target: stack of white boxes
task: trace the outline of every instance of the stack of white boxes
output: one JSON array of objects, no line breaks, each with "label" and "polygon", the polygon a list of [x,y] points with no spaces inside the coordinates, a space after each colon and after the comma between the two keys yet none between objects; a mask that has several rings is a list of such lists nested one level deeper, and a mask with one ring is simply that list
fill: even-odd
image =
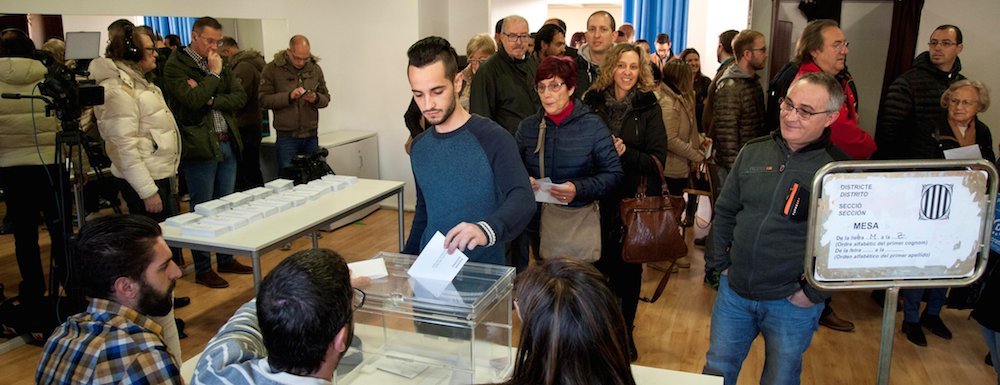
[{"label": "stack of white boxes", "polygon": [[357,177],[349,176],[329,175],[302,185],[294,186],[292,180],[280,179],[268,182],[265,186],[231,194],[221,198],[201,203],[195,207],[195,212],[182,214],[169,218],[164,222],[166,226],[179,229],[183,235],[211,238],[262,220],[294,207],[300,206],[328,194],[344,189],[357,182]]}]

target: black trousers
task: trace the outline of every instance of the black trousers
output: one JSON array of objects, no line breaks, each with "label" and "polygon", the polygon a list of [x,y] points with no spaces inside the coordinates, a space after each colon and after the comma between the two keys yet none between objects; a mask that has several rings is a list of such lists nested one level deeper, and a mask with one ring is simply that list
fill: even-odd
[{"label": "black trousers", "polygon": [[[157,193],[161,198],[163,209],[158,213],[151,213],[146,210],[144,201],[125,179],[114,177],[115,183],[127,205],[130,214],[133,214],[146,216],[158,222],[162,222],[168,218],[179,214],[179,206],[176,197],[171,191],[170,178],[159,179],[154,181],[158,189]],[[171,250],[174,261],[179,265],[183,264],[181,249],[172,247]]]},{"label": "black trousers", "polygon": [[237,161],[237,169],[235,191],[243,191],[251,188],[263,186],[263,179],[260,167],[260,145],[262,137],[260,124],[248,126],[240,127],[239,131],[243,146],[241,154]]},{"label": "black trousers", "polygon": [[[12,224],[15,243],[15,254],[22,281],[19,286],[19,295],[24,302],[39,300],[45,294],[46,288],[39,244],[39,214],[43,217],[51,242],[50,254],[59,282],[66,284],[66,269],[65,238],[72,230],[72,221],[70,193],[57,194],[59,183],[59,167],[55,165],[33,165],[0,168],[0,186],[5,190],[7,215]],[[69,188],[68,181],[64,181],[64,187]]]},{"label": "black trousers", "polygon": [[620,199],[614,198],[600,200],[602,243],[601,259],[596,262],[595,266],[608,280],[609,286],[619,299],[621,303],[622,312],[627,328],[631,329],[634,325],[641,288],[642,272],[642,265],[624,262],[621,257],[623,234],[623,223],[619,214]]}]

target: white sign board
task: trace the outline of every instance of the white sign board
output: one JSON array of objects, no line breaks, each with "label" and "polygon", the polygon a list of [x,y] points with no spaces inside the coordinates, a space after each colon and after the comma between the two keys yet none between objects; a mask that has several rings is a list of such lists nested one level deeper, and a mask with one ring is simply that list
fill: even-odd
[{"label": "white sign board", "polygon": [[830,173],[822,176],[822,194],[816,201],[812,251],[816,257],[813,278],[818,282],[859,281],[913,279],[967,278],[974,274],[987,224],[983,216],[993,217],[988,189],[989,175],[985,170],[939,170],[932,171]]}]

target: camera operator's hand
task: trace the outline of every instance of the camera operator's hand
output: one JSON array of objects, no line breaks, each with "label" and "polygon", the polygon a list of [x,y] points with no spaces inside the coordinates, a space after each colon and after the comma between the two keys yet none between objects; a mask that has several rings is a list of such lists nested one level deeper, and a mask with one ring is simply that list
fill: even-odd
[{"label": "camera operator's hand", "polygon": [[150,213],[158,213],[163,210],[163,206],[162,201],[158,193],[147,198],[143,199],[146,211]]},{"label": "camera operator's hand", "polygon": [[447,249],[449,254],[453,253],[456,250],[473,250],[478,246],[487,244],[488,240],[482,229],[477,225],[472,223],[462,222],[451,229],[446,235],[444,245]]},{"label": "camera operator's hand", "polygon": [[210,52],[207,58],[208,60],[208,68],[211,73],[215,75],[220,75],[222,68],[222,59],[220,55],[216,52]]}]

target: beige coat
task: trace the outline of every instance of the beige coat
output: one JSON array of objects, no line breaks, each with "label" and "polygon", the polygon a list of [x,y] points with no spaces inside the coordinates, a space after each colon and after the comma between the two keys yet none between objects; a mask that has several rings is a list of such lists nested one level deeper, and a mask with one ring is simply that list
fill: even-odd
[{"label": "beige coat", "polygon": [[141,198],[145,199],[157,193],[158,189],[153,181],[176,176],[181,151],[179,130],[173,115],[166,105],[162,91],[152,83],[147,81],[136,71],[121,63],[106,59],[96,59],[90,68],[92,77],[105,89],[105,104],[94,108],[99,130],[105,142],[107,154],[112,161],[111,171],[114,176],[125,179]]},{"label": "beige coat", "polygon": [[[52,164],[55,160],[55,143],[56,133],[59,129],[59,121],[54,117],[45,117],[45,102],[32,99],[0,99],[0,167]],[[47,73],[46,68],[38,61],[32,59],[11,57],[9,58],[0,58],[0,89],[5,93],[15,93],[24,95],[41,94],[35,87]]]},{"label": "beige coat", "polygon": [[667,136],[667,159],[664,168],[664,176],[671,178],[687,178],[690,171],[690,164],[703,162],[705,158],[701,148],[704,138],[697,130],[697,122],[695,114],[694,95],[684,96],[676,93],[668,87],[662,86],[657,89],[658,102],[662,110],[662,115]]}]

